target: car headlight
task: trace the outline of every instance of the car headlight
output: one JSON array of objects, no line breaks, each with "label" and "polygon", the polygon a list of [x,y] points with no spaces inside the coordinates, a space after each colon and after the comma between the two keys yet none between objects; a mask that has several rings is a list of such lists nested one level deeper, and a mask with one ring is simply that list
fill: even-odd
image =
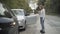
[{"label": "car headlight", "polygon": [[16,24],[16,22],[14,22],[9,25],[12,27],[14,27]]},{"label": "car headlight", "polygon": [[12,25],[16,25],[16,22],[13,22]]}]

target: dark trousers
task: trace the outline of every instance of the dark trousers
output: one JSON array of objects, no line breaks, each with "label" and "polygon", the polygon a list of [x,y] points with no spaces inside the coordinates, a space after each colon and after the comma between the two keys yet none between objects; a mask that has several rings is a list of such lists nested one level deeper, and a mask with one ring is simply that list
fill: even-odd
[{"label": "dark trousers", "polygon": [[46,29],[44,27],[44,21],[43,17],[40,17],[40,19],[42,30]]}]

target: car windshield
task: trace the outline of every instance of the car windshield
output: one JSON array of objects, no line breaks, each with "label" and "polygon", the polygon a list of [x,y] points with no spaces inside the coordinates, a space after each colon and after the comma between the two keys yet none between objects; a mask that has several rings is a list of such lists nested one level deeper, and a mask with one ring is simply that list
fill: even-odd
[{"label": "car windshield", "polygon": [[[5,7],[6,6],[0,3],[0,17],[8,17],[8,14],[10,14],[8,13],[8,9]],[[8,13],[8,14],[7,13]]]},{"label": "car windshield", "polygon": [[24,15],[24,12],[19,10],[15,10],[13,11],[15,15]]}]

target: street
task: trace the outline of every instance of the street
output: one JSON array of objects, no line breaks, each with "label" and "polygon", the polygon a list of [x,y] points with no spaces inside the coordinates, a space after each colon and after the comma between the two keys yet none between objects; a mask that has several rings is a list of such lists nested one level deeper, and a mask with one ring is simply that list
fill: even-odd
[{"label": "street", "polygon": [[[46,33],[44,34],[60,34],[60,17],[56,16],[46,15],[45,24],[45,31]],[[20,34],[42,34],[44,33],[40,33],[41,27],[40,22],[39,15],[35,15],[38,17],[33,18],[32,17],[29,19],[27,19],[31,21],[27,21],[30,23],[27,25],[27,29],[25,31],[21,31]],[[34,19],[36,18],[36,20]]]}]

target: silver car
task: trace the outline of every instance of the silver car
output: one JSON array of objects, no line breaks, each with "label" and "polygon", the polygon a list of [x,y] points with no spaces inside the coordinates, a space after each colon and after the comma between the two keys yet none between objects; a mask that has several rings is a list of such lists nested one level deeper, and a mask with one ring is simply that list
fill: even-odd
[{"label": "silver car", "polygon": [[26,17],[24,11],[24,9],[11,9],[17,18],[19,25],[19,29],[24,29],[25,31],[26,27]]}]

